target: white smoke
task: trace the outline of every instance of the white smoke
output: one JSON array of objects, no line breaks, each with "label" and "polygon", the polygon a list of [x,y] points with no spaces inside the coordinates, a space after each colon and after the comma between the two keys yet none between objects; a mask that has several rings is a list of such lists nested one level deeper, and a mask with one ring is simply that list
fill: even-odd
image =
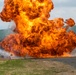
[{"label": "white smoke", "polygon": [[2,49],[0,49],[0,57],[6,59],[23,59],[23,57],[19,57],[14,55],[10,55],[12,54]]},{"label": "white smoke", "polygon": [[0,49],[0,57],[5,58],[9,58],[10,57],[10,53],[9,53],[4,50]]},{"label": "white smoke", "polygon": [[71,53],[72,57],[76,57],[76,47]]}]

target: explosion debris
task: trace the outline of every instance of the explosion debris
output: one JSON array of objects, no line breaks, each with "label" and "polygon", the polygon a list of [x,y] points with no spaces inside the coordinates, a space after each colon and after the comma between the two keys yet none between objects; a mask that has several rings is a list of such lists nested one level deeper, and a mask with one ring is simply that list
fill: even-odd
[{"label": "explosion debris", "polygon": [[54,56],[70,56],[70,54],[73,50],[74,49],[76,48],[76,34],[72,31],[67,32],[67,26],[64,28],[64,24],[66,23],[68,26],[68,27],[70,26],[74,26],[75,24],[74,20],[70,18],[71,19],[67,19],[65,23],[64,20],[63,18],[57,18],[53,20],[48,20],[48,19],[50,16],[49,12],[54,8],[52,0],[5,0],[4,3],[4,7],[1,13],[0,12],[0,16],[2,20],[7,22],[12,20],[14,21],[16,25],[16,29],[14,31],[17,33],[13,34],[12,34],[6,37],[1,43],[2,48],[3,48],[7,51],[14,54],[15,55],[25,57],[27,55],[32,56],[30,57],[42,58],[46,58]]}]

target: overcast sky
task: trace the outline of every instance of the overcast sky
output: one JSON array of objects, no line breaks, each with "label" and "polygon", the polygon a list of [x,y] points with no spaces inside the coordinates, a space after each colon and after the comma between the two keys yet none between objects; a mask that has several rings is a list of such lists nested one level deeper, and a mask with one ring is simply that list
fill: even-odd
[{"label": "overcast sky", "polygon": [[76,0],[51,0],[53,1],[55,6],[58,7],[76,7]]},{"label": "overcast sky", "polygon": [[[57,17],[61,17],[65,19],[70,18],[70,17],[74,19],[76,23],[76,0],[52,0],[54,4],[54,9],[52,10],[50,19],[52,19],[56,17],[57,19]],[[11,27],[11,23],[6,23],[5,21],[5,23],[0,20],[0,29],[6,29],[10,27]],[[5,0],[0,0],[0,13],[3,7],[3,1]]]},{"label": "overcast sky", "polygon": [[54,6],[54,8],[51,13],[51,17],[49,18],[61,17],[65,19],[70,18],[70,17],[74,19],[76,22],[76,0],[53,0]]}]

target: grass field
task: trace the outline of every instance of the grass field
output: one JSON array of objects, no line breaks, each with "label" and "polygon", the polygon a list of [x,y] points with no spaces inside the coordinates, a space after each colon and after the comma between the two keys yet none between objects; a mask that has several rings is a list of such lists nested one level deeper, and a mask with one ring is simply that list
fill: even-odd
[{"label": "grass field", "polygon": [[8,59],[10,60],[2,59],[0,61],[0,75],[76,75],[76,70],[72,67],[69,65],[67,65],[63,63],[55,61],[46,60],[44,59],[45,60],[37,59],[20,59],[12,60]]}]

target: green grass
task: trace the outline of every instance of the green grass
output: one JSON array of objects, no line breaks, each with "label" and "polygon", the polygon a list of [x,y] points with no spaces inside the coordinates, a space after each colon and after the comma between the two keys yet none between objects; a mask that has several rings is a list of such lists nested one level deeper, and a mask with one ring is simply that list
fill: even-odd
[{"label": "green grass", "polygon": [[39,60],[35,59],[37,60],[33,59],[19,59],[15,60],[0,60],[0,75],[57,75],[59,73],[66,72],[70,69],[69,68],[65,68],[63,63],[62,66],[60,66],[57,64],[53,62],[52,64],[51,61],[47,60],[49,61],[44,60],[46,61],[42,60]]},{"label": "green grass", "polygon": [[0,75],[44,75],[45,74],[46,75],[46,73],[53,73],[49,70],[51,69],[47,69],[47,70],[42,67],[41,64],[39,67],[39,63],[38,65],[36,61],[32,61],[31,59],[26,59],[24,60],[5,60],[3,63],[3,60],[0,64]]}]

